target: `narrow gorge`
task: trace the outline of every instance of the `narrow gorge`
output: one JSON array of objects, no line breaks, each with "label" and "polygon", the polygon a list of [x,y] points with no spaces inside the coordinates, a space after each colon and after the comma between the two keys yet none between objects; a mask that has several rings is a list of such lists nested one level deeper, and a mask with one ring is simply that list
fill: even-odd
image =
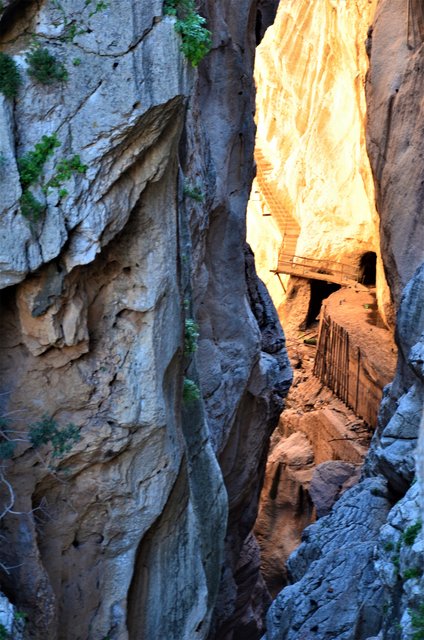
[{"label": "narrow gorge", "polygon": [[0,640],[419,640],[424,638],[424,334],[423,101],[424,11],[420,0],[119,0],[4,0],[0,4],[0,317],[2,341],[0,355]]}]

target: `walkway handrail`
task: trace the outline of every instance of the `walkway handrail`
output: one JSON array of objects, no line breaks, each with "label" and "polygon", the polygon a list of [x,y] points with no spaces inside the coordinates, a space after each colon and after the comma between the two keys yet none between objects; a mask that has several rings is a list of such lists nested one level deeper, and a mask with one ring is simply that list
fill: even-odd
[{"label": "walkway handrail", "polygon": [[319,259],[281,253],[279,254],[277,272],[284,273],[288,266],[291,270],[299,271],[305,274],[311,272],[321,275],[328,275],[334,277],[340,277],[341,281],[348,280],[359,282],[360,278],[360,270],[355,265],[329,260]]}]

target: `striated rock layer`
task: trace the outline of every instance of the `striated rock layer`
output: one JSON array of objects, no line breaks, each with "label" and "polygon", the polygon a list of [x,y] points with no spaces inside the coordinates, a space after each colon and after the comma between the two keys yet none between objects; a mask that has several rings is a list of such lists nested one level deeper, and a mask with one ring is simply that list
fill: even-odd
[{"label": "striated rock layer", "polygon": [[[11,462],[5,455],[2,505],[10,504],[10,487],[14,496],[13,512],[1,518],[1,587],[19,611],[27,613],[27,633],[38,640],[175,639],[232,638],[235,627],[257,635],[266,594],[258,577],[257,556],[251,536],[269,434],[275,425],[291,377],[282,333],[268,294],[256,276],[251,255],[244,245],[244,214],[252,175],[253,127],[252,73],[257,3],[251,0],[203,3],[213,35],[213,51],[197,73],[183,57],[172,17],[162,17],[162,1],[106,3],[64,2],[3,2],[0,16],[4,51],[13,56],[22,72],[23,83],[15,100],[0,96],[1,122],[0,242],[1,334],[0,374],[2,414],[10,433],[21,440]],[[37,221],[24,218],[18,205],[22,192],[17,160],[45,137],[55,134],[60,143],[31,189],[47,210]],[[73,422],[81,437],[61,459],[53,458],[51,444],[32,448],[27,429],[46,415],[61,427]],[[25,74],[30,33],[67,67],[68,80],[45,85]],[[57,174],[59,160],[77,155],[87,169],[65,180],[66,191],[40,188]],[[200,334],[196,355],[184,343],[185,318],[197,321]],[[198,385],[187,400],[182,403],[183,377]],[[262,22],[272,14],[274,2],[262,2]],[[219,605],[210,626],[219,592]]]}]

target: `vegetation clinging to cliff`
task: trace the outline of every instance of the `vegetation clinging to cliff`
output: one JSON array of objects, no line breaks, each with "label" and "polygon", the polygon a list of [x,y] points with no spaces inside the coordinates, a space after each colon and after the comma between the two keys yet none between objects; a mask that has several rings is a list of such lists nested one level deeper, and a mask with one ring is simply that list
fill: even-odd
[{"label": "vegetation clinging to cliff", "polygon": [[171,15],[176,16],[175,30],[181,35],[182,41],[181,49],[187,59],[191,62],[193,67],[197,66],[202,59],[210,52],[212,44],[211,32],[205,27],[206,19],[197,12],[194,0],[165,0],[164,11],[165,15]]},{"label": "vegetation clinging to cliff", "polygon": [[62,82],[66,81],[68,77],[68,73],[63,63],[59,61],[45,48],[36,45],[27,55],[26,58],[28,65],[28,75],[29,75],[39,81],[40,83],[49,85],[58,82]]},{"label": "vegetation clinging to cliff", "polygon": [[16,63],[11,56],[8,55],[3,52],[0,52],[0,92],[4,94],[7,98],[12,98],[16,96],[20,85],[22,81],[20,73]]},{"label": "vegetation clinging to cliff", "polygon": [[[28,152],[18,160],[18,167],[23,191],[20,203],[22,215],[35,222],[41,217],[45,210],[45,206],[35,198],[29,187],[41,181],[45,163],[54,153],[55,149],[61,145],[55,133],[51,136],[43,136],[40,142],[35,145],[34,149]],[[83,174],[88,169],[87,165],[82,164],[79,155],[75,155],[69,158],[64,158],[59,161],[55,168],[55,173],[51,179],[41,187],[44,194],[48,194],[49,190],[55,188],[59,189],[59,197],[64,197],[69,194],[66,189],[61,188],[64,182],[70,179],[73,174]]]}]

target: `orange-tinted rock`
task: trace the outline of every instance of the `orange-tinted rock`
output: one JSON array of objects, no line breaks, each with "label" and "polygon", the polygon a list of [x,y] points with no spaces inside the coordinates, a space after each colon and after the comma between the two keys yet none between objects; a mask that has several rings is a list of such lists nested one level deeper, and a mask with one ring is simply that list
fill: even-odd
[{"label": "orange-tinted rock", "polygon": [[[268,31],[258,50],[255,74],[257,88],[257,158],[262,158],[273,168],[268,174],[270,208],[280,232],[284,237],[284,221],[291,216],[301,225],[295,249],[296,255],[348,263],[357,266],[363,253],[374,252],[378,255],[377,292],[380,310],[384,317],[391,316],[390,297],[386,286],[380,258],[378,223],[374,202],[374,186],[365,145],[365,125],[366,111],[364,85],[368,64],[365,46],[367,31],[373,17],[376,1],[338,2],[331,0],[316,2],[290,0],[280,4],[275,24]],[[276,255],[271,251],[264,257],[260,247],[261,235],[255,232],[264,209],[263,201],[253,194],[249,209],[249,237],[259,262],[259,275],[270,281],[269,270],[275,268]],[[275,295],[274,301],[278,307],[284,295],[275,275],[271,290]],[[270,224],[265,217],[264,227],[270,229]]]}]

